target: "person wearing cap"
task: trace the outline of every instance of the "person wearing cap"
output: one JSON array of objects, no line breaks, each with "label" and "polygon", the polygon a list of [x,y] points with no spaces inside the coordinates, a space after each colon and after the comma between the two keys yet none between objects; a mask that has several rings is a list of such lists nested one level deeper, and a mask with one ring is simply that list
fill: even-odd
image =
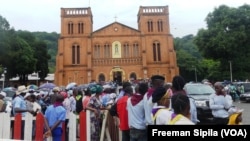
[{"label": "person wearing cap", "polygon": [[[24,97],[28,91],[26,87],[27,86],[22,85],[20,86],[19,86],[16,92],[16,96],[13,100],[12,102],[13,114],[14,116],[19,113],[21,113],[22,117],[25,117],[26,113],[28,112],[32,114],[32,116],[35,112],[34,113],[33,109],[28,109],[26,103],[24,99]],[[25,122],[23,121],[22,120],[21,135],[22,135],[21,139],[24,139],[24,127]]]},{"label": "person wearing cap", "polygon": [[153,75],[151,78],[151,88],[149,88],[147,92],[144,96],[143,98],[144,104],[145,114],[146,120],[146,124],[148,125],[152,125],[153,123],[152,119],[151,114],[154,104],[152,101],[152,95],[156,88],[164,85],[165,81],[165,77],[164,77],[160,75]]},{"label": "person wearing cap", "polygon": [[7,104],[4,100],[5,96],[6,98],[6,93],[2,91],[1,93],[0,91],[0,112],[5,112],[5,107],[6,109]]},{"label": "person wearing cap", "polygon": [[17,113],[21,113],[23,117],[24,117],[27,112],[32,113],[30,114],[34,114],[34,113],[33,109],[29,109],[28,110],[27,105],[24,98],[26,94],[28,91],[26,87],[27,86],[22,85],[20,86],[19,86],[16,92],[16,96],[13,101],[12,103],[13,105],[13,109],[14,117]]},{"label": "person wearing cap", "polygon": [[53,104],[54,103],[57,96],[55,95],[59,94],[60,90],[60,88],[59,87],[55,87],[52,89],[52,93],[54,93],[50,95],[50,104]]}]

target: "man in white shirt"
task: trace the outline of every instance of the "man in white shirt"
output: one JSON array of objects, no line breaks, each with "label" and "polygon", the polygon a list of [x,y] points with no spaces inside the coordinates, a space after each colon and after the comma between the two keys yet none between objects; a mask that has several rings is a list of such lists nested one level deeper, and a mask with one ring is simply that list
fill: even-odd
[{"label": "man in white shirt", "polygon": [[146,124],[148,125],[152,125],[153,123],[151,115],[153,106],[154,106],[154,103],[152,101],[152,95],[154,91],[157,87],[162,86],[164,85],[165,79],[163,76],[159,75],[155,75],[151,77],[151,82],[152,84],[151,89],[150,87],[145,95],[144,94],[143,100],[145,112]]}]

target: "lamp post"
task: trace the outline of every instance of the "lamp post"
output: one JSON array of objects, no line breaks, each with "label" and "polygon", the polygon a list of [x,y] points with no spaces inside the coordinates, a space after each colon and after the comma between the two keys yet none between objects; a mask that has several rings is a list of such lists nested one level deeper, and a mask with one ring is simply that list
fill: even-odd
[{"label": "lamp post", "polygon": [[4,88],[5,76],[6,72],[7,74],[7,69],[5,68],[4,67],[4,71],[2,75],[3,77],[3,82],[2,91]]},{"label": "lamp post", "polygon": [[195,74],[195,81],[197,84],[197,71],[195,66],[193,66]]},{"label": "lamp post", "polygon": [[230,78],[232,83],[233,81],[232,78],[233,80],[232,75],[232,63],[233,62],[229,61],[230,69]]}]

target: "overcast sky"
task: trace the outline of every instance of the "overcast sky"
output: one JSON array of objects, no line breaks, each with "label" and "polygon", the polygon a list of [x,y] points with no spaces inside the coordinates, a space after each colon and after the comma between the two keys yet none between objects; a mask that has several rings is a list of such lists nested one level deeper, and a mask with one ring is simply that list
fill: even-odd
[{"label": "overcast sky", "polygon": [[55,32],[60,33],[60,8],[72,8],[91,7],[92,12],[93,16],[93,26],[94,30],[101,28],[115,21],[115,16],[117,17],[116,21],[131,27],[137,29],[137,14],[140,6],[169,6],[170,30],[174,37],[182,37],[186,35],[191,34],[196,35],[198,30],[201,28],[206,28],[205,19],[209,12],[213,12],[215,8],[223,4],[232,7],[236,8],[245,4],[250,4],[250,0],[6,0],[2,0],[0,6],[0,15],[5,18],[9,22],[10,26],[15,28],[15,30],[41,31],[51,32]]}]

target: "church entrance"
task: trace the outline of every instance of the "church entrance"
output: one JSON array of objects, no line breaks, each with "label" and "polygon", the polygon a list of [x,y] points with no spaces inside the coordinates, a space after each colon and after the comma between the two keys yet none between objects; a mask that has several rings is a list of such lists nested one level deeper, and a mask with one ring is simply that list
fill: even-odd
[{"label": "church entrance", "polygon": [[120,71],[117,71],[113,72],[113,81],[117,83],[118,85],[122,85],[122,72]]},{"label": "church entrance", "polygon": [[110,72],[110,80],[114,81],[115,82],[119,85],[122,85],[122,83],[125,79],[125,71],[119,67],[117,66],[113,67],[113,68]]}]

